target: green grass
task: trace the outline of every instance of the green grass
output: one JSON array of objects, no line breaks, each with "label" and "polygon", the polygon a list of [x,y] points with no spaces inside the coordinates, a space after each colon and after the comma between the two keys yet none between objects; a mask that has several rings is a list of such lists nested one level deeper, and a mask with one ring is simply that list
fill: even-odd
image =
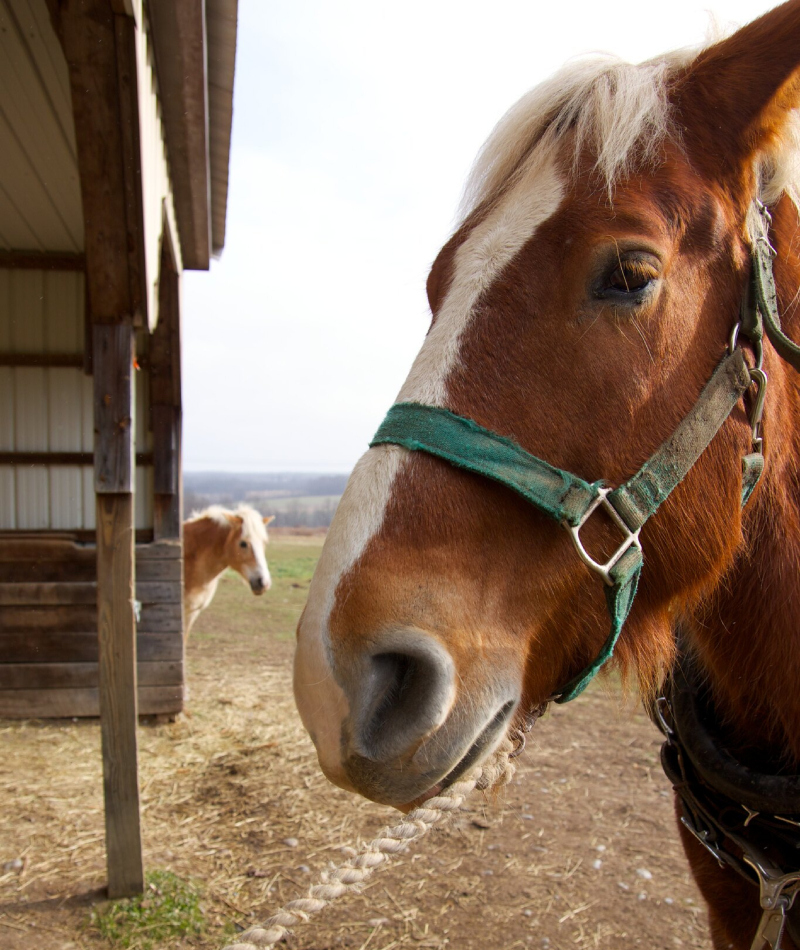
[{"label": "green grass", "polygon": [[270,572],[274,582],[280,579],[287,579],[309,583],[318,559],[318,554],[309,554],[283,558],[277,558],[271,549],[269,560]]},{"label": "green grass", "polygon": [[91,911],[90,927],[96,931],[114,948],[125,950],[162,950],[169,939],[201,934],[204,924],[199,891],[195,885],[180,878],[170,871],[152,871],[147,874],[144,895],[115,901]]}]

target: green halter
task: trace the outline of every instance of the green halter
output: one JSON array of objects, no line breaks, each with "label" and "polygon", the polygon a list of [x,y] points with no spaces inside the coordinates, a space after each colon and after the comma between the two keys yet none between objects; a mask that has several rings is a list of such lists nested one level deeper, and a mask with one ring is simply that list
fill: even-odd
[{"label": "green halter", "polygon": [[[414,451],[424,451],[459,467],[498,481],[513,490],[569,530],[581,558],[604,579],[607,606],[611,619],[611,631],[595,661],[560,689],[555,701],[564,703],[579,695],[611,656],[634,599],[643,562],[639,530],[691,468],[750,385],[750,373],[738,346],[719,366],[691,411],[673,434],[628,482],[611,492],[600,481],[591,484],[528,453],[516,443],[443,408],[412,403],[400,403],[392,406],[370,445],[389,443]],[[606,564],[594,561],[584,549],[579,535],[582,527],[601,504],[624,533],[624,541]]]},{"label": "green halter", "polygon": [[[581,559],[603,578],[612,630],[594,661],[550,697],[563,704],[579,695],[611,656],[635,597],[643,562],[639,532],[699,458],[752,383],[757,384],[757,394],[749,417],[753,430],[753,451],[743,458],[742,506],[748,502],[764,468],[759,431],[767,380],[761,366],[761,340],[764,330],[783,358],[800,367],[800,350],[781,332],[771,264],[773,252],[764,236],[754,241],[752,283],[743,306],[741,323],[735,327],[728,353],[716,369],[691,411],[636,475],[613,491],[599,482],[589,483],[532,455],[512,441],[444,408],[414,403],[398,403],[390,409],[370,445],[395,444],[412,451],[422,451],[509,487],[568,530]],[[606,564],[597,563],[584,549],[580,536],[581,528],[601,505],[622,532],[624,540]],[[755,346],[758,366],[750,370],[736,341],[739,331]],[[770,220],[768,211],[760,202],[756,203],[767,233]]]}]

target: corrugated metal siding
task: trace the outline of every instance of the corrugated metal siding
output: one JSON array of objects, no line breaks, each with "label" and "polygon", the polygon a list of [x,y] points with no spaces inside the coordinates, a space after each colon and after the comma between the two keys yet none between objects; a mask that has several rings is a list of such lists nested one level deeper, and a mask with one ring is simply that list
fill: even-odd
[{"label": "corrugated metal siding", "polygon": [[[93,383],[80,368],[0,367],[0,451],[63,452],[93,452]],[[84,344],[84,279],[81,273],[0,269],[0,351],[15,353],[39,353],[82,354]],[[0,529],[95,529],[94,473],[90,466],[0,466]],[[134,373],[134,435],[136,452],[152,452],[152,433],[149,427],[149,382],[144,370]],[[151,467],[136,469],[136,528],[153,527],[153,475]]]},{"label": "corrugated metal siding", "polygon": [[[70,452],[91,451],[93,443],[93,404],[92,381],[80,368],[0,367],[0,451],[49,451]],[[84,279],[82,273],[0,269],[0,350],[12,353],[45,353],[82,354],[84,338]],[[35,529],[70,529],[94,527],[94,496],[85,492],[85,480],[92,486],[92,470],[76,466],[0,467],[0,528]]]},{"label": "corrugated metal siding", "polygon": [[3,144],[3,169],[0,178],[0,247],[7,249],[53,251],[80,251],[83,247],[83,219],[68,73],[65,58],[51,25],[45,0],[0,0],[0,102],[0,140]]}]

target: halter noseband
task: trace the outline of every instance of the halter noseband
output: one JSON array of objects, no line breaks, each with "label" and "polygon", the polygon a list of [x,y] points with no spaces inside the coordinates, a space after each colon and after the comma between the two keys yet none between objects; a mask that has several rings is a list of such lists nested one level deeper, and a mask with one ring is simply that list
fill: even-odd
[{"label": "halter noseband", "polygon": [[[695,463],[753,382],[758,388],[749,419],[753,430],[753,451],[743,457],[742,505],[746,504],[764,469],[760,429],[767,379],[760,362],[764,330],[778,353],[796,368],[800,368],[800,349],[782,333],[778,312],[772,264],[774,254],[767,237],[771,216],[760,200],[755,203],[764,231],[753,240],[751,282],[742,305],[741,319],[732,332],[729,350],[683,421],[631,479],[612,491],[601,481],[590,483],[527,452],[515,442],[444,408],[416,403],[397,403],[390,409],[370,445],[391,444],[433,455],[453,465],[502,483],[567,529],[582,560],[603,579],[612,629],[596,658],[551,697],[554,702],[565,703],[579,695],[611,656],[635,597],[643,562],[639,532]],[[579,536],[582,528],[597,509],[602,506],[625,537],[607,563],[596,562],[586,551]],[[738,345],[738,337],[745,336],[756,350],[757,366],[750,370]]]}]

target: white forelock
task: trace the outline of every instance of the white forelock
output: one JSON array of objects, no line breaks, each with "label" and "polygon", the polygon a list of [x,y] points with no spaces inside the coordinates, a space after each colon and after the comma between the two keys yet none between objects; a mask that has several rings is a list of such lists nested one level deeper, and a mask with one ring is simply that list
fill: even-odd
[{"label": "white forelock", "polygon": [[267,531],[261,514],[250,506],[241,504],[235,509],[227,509],[220,505],[212,505],[202,510],[192,512],[189,521],[196,521],[204,518],[208,518],[224,528],[230,527],[229,517],[240,517],[243,522],[243,538],[251,537],[266,543],[267,539]]},{"label": "white forelock", "polygon": [[[699,49],[683,49],[635,66],[612,56],[596,56],[573,61],[522,97],[500,120],[479,153],[465,187],[461,208],[462,221],[480,205],[494,202],[523,171],[532,154],[559,150],[567,133],[574,134],[574,160],[586,146],[596,154],[596,168],[610,194],[616,183],[631,171],[633,159],[645,164],[658,162],[665,138],[680,142],[680,132],[673,124],[668,94],[669,81],[676,71],[685,67],[698,55]],[[796,109],[769,153],[760,157],[757,170],[762,200],[771,205],[786,191],[798,205],[800,190],[800,116]]]}]

